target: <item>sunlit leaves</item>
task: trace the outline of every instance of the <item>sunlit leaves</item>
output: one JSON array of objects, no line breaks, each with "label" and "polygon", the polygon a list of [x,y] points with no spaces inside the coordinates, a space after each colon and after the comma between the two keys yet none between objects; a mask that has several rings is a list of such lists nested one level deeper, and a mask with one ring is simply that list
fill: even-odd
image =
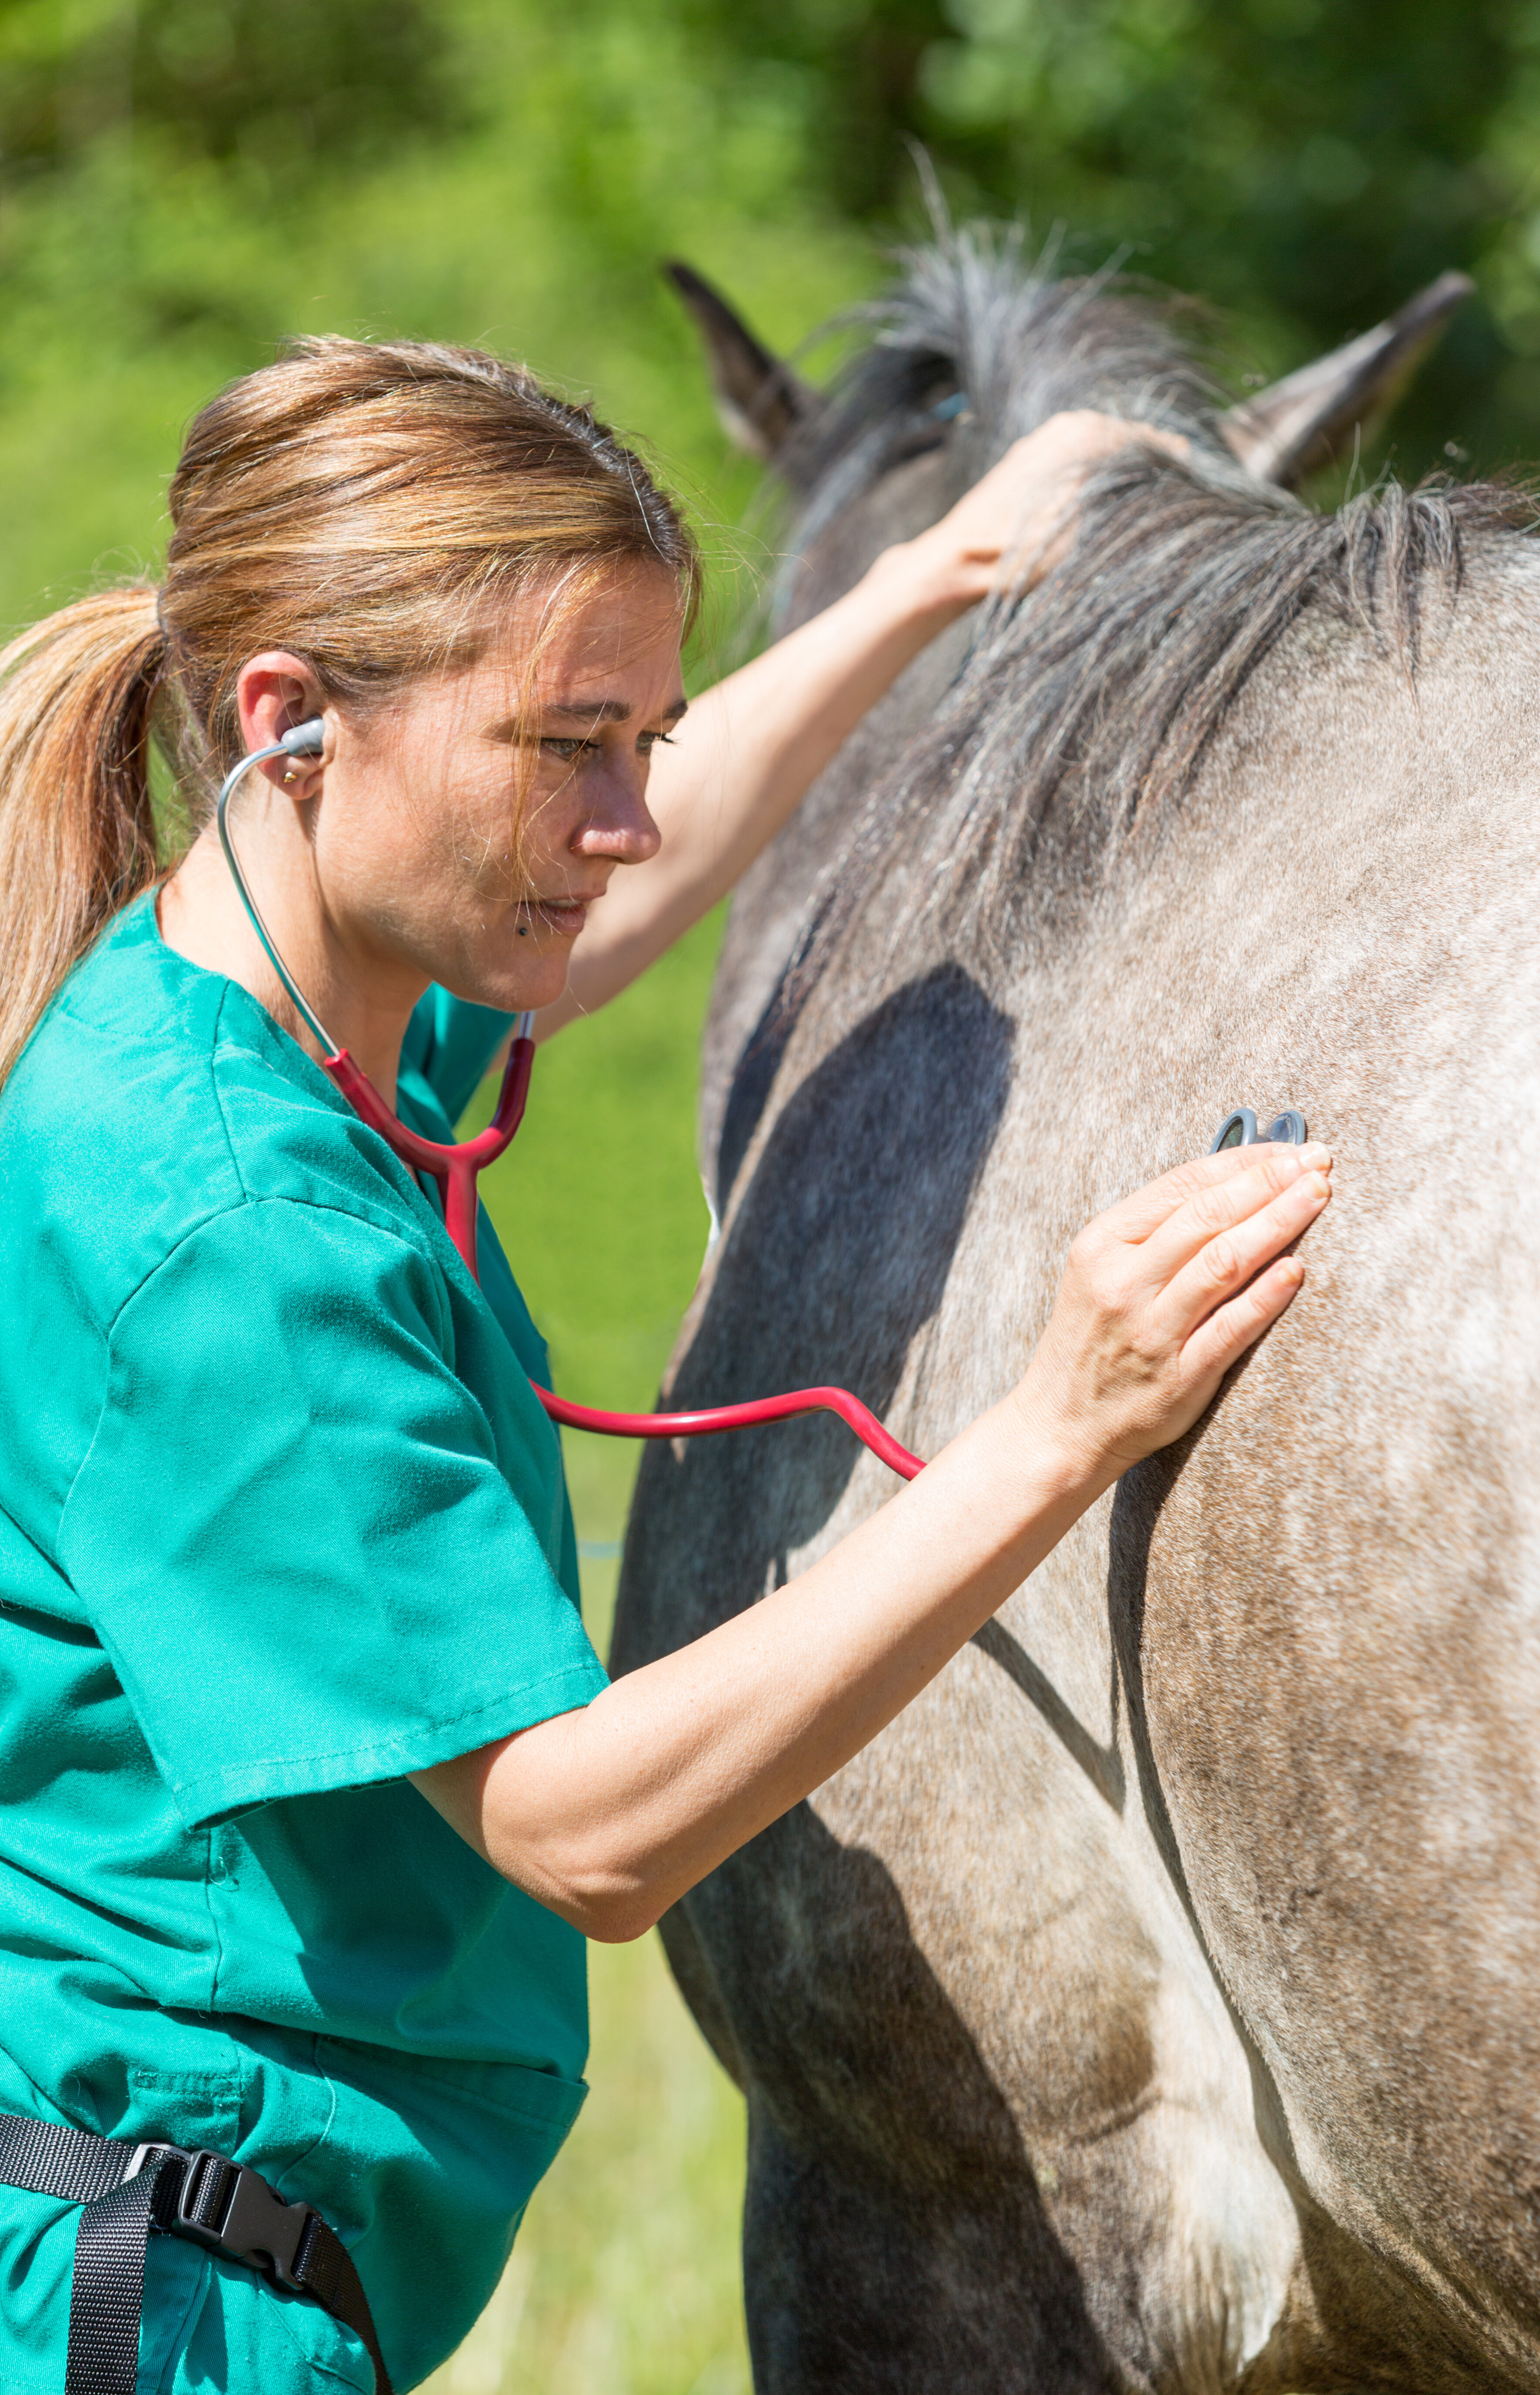
[{"label": "sunlit leaves", "polygon": [[1474,271],[1482,286],[1400,414],[1396,435],[1404,467],[1442,461],[1451,438],[1490,464],[1540,449],[1540,423],[1526,382],[1502,379],[1511,351],[1540,354],[1540,245],[1529,231],[1540,188],[1540,10],[1532,0],[874,0],[845,7],[834,32],[816,0],[679,0],[736,56],[796,62],[819,131],[808,162],[837,203],[882,222],[914,210],[904,134],[928,146],[957,210],[1026,211],[1039,234],[1061,220],[1072,229],[1071,255],[1092,266],[1129,244],[1138,267],[1230,311],[1229,349],[1252,371],[1278,371],[1369,324],[1449,265]]}]

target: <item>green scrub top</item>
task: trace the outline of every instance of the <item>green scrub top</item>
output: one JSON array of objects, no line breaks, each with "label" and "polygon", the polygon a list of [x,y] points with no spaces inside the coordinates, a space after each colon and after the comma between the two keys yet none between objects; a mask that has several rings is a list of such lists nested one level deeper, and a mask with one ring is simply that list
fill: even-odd
[{"label": "green scrub top", "polygon": [[[0,2107],[125,2139],[163,2137],[234,2155],[322,2212],[352,2247],[397,2389],[414,2386],[458,2343],[494,2289],[523,2207],[578,2111],[587,2043],[582,1937],[486,1866],[402,1777],[589,1701],[606,1680],[578,1616],[575,1552],[556,1434],[527,1385],[546,1357],[484,1214],[480,1290],[445,1236],[436,1203],[246,990],[169,949],[147,898],[122,913],[50,1007],[0,1099]],[[319,2309],[176,2240],[152,2240],[140,2387],[373,2385],[361,2344]],[[76,2208],[0,2189],[0,2386],[60,2386]],[[430,991],[403,1049],[400,1107],[414,1129],[447,1140],[507,1021]]]}]

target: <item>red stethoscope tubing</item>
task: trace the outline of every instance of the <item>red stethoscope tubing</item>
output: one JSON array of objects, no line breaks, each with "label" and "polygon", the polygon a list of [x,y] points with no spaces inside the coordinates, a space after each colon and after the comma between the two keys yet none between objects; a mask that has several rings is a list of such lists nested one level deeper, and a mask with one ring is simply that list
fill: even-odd
[{"label": "red stethoscope tubing", "polygon": [[480,1171],[504,1153],[521,1122],[527,1098],[535,1043],[523,1036],[513,1042],[493,1119],[485,1131],[472,1140],[445,1146],[413,1132],[385,1104],[374,1085],[344,1048],[323,1057],[324,1068],[364,1122],[386,1141],[399,1158],[415,1171],[432,1177],[439,1185],[446,1230],[474,1278],[479,1282],[477,1181]]},{"label": "red stethoscope tubing", "polygon": [[[447,1145],[425,1140],[403,1125],[344,1049],[324,1056],[324,1068],[364,1122],[413,1170],[431,1176],[440,1187],[446,1230],[473,1277],[479,1279],[477,1254],[478,1174],[506,1150],[521,1122],[528,1092],[535,1043],[524,1036],[513,1040],[493,1122],[472,1141]],[[902,1447],[867,1407],[848,1391],[825,1385],[730,1405],[669,1413],[628,1414],[579,1406],[532,1382],[531,1386],[549,1417],[559,1423],[606,1436],[639,1438],[707,1436],[783,1421],[824,1409],[837,1415],[881,1462],[904,1479],[914,1479],[924,1467],[923,1460]]]},{"label": "red stethoscope tubing", "polygon": [[823,1409],[838,1415],[880,1461],[904,1479],[914,1479],[924,1468],[923,1461],[902,1447],[867,1408],[849,1392],[827,1385],[731,1405],[669,1413],[635,1415],[588,1409],[559,1397],[533,1382],[532,1386],[550,1418],[567,1425],[610,1436],[642,1438],[713,1435],[795,1418]]},{"label": "red stethoscope tubing", "polygon": [[[247,771],[269,760],[319,756],[324,749],[324,721],[319,716],[287,730],[279,740],[239,758],[221,784],[216,809],[218,835],[237,893],[279,980],[322,1051],[322,1065],[360,1118],[415,1171],[434,1178],[441,1193],[446,1230],[474,1279],[478,1279],[478,1175],[505,1152],[522,1120],[533,1056],[533,1041],[522,1033],[513,1039],[494,1118],[486,1130],[468,1142],[447,1145],[428,1141],[401,1123],[346,1050],[337,1046],[287,968],[249,888],[229,826],[229,808],[235,789]],[[531,1386],[552,1420],[614,1437],[655,1437],[711,1435],[825,1409],[836,1413],[883,1462],[907,1480],[918,1475],[924,1462],[899,1444],[868,1409],[847,1391],[824,1386],[734,1405],[669,1414],[628,1415],[575,1406],[532,1381]]]}]

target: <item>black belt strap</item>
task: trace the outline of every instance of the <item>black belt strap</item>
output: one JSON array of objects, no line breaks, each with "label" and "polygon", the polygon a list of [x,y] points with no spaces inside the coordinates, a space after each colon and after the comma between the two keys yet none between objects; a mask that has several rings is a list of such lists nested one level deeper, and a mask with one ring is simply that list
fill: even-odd
[{"label": "black belt strap", "polygon": [[207,2150],[188,2150],[165,2143],[130,2144],[23,2117],[0,2115],[0,2183],[81,2203],[72,2283],[64,2395],[135,2395],[147,2242],[151,2233],[178,2234],[258,2272],[283,2288],[310,2296],[362,2338],[374,2364],[376,2395],[392,2395],[364,2290],[347,2249],[330,2227],[308,2205],[284,2203],[257,2174]]}]

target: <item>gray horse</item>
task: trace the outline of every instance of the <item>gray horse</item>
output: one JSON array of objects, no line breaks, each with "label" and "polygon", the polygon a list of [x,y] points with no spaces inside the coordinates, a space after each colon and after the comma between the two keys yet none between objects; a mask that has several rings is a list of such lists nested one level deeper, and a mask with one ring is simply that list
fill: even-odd
[{"label": "gray horse", "polygon": [[[916,1703],[851,1765],[702,1886],[665,1924],[674,1970],[750,2109],[745,2257],[750,2338],[760,2395],[1103,2395],[1103,2389],[1540,2389],[1540,561],[1522,502],[1495,489],[1375,490],[1323,516],[1281,488],[1384,391],[1453,295],[1447,290],[1227,420],[1156,311],[1106,287],[1038,279],[1006,247],[950,239],[920,256],[840,390],[816,401],[689,277],[735,418],[776,460],[799,502],[786,620],[819,608],[1057,407],[1106,406],[1189,434],[1191,467],[1131,450],[1091,491],[1075,551],[1041,587],[924,658],[843,755],[736,901],[705,1043],[704,1152],[721,1226],[669,1375],[678,1404],[843,1380],[921,1452],[933,1450],[1015,1379],[1046,1316],[1064,1247],[1088,1215],[1207,1143],[1231,1107],[1299,1108],[1337,1155],[1337,1202],[1309,1241],[1307,1289],[1189,1438],[1126,1477]],[[822,1420],[649,1452],[627,1543],[614,1657],[623,1671],[701,1634],[808,1563],[893,1490],[840,1425]]]}]

